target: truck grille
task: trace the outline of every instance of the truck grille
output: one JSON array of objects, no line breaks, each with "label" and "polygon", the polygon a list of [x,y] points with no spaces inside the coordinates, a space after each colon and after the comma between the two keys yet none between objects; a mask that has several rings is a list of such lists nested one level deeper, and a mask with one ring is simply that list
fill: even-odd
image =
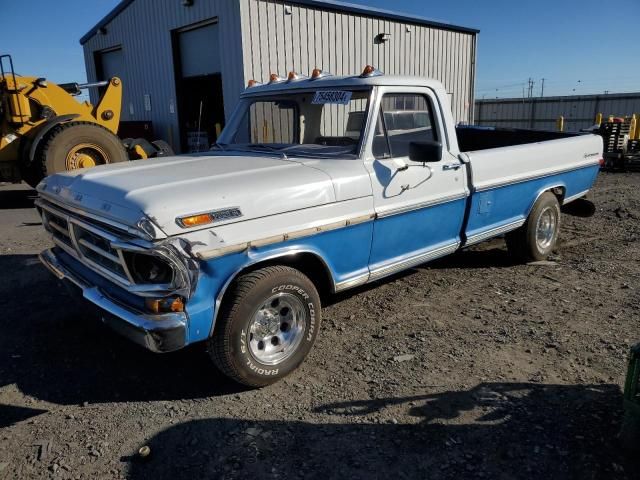
[{"label": "truck grille", "polygon": [[130,286],[134,283],[130,275],[121,250],[114,248],[113,243],[121,240],[113,234],[95,225],[86,222],[58,208],[40,201],[38,205],[41,209],[44,226],[52,235],[54,243],[71,255],[80,260],[101,274],[125,286]]}]

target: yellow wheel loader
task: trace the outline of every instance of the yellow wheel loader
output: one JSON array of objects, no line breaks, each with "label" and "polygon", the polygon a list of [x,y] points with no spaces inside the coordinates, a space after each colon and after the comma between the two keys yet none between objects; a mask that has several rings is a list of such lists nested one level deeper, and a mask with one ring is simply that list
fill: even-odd
[{"label": "yellow wheel loader", "polygon": [[[122,82],[116,76],[107,81],[90,84],[55,84],[43,78],[19,76],[15,74],[11,57],[3,54],[0,58],[0,182],[18,182],[23,180],[33,187],[46,176],[54,173],[135,159],[172,154],[170,147],[164,142],[159,141],[152,144],[142,139],[120,141],[117,135],[120,118],[122,95]],[[81,89],[94,88],[105,88],[96,107],[87,101],[80,103],[73,97],[81,94]]]}]

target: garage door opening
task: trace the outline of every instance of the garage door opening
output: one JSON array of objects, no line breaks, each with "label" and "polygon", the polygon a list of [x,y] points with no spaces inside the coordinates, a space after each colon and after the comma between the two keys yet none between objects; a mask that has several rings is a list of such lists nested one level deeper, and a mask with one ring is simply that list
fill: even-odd
[{"label": "garage door opening", "polygon": [[[123,52],[121,46],[112,48],[100,51],[94,53],[94,59],[97,77],[98,81],[108,80],[113,77],[118,77],[126,84],[124,77],[125,70]],[[99,92],[100,97],[104,92],[107,87],[100,87]]]},{"label": "garage door opening", "polygon": [[211,20],[174,31],[174,50],[176,70],[176,87],[181,150],[185,152],[195,152],[208,150],[211,144],[215,142],[224,125],[224,113],[219,41],[217,20]]}]

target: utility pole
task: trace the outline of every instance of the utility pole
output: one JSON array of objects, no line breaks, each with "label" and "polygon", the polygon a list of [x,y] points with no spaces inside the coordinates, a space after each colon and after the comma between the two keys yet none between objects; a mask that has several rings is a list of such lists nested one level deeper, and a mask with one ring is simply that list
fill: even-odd
[{"label": "utility pole", "polygon": [[528,89],[528,98],[532,98],[533,97],[534,87],[535,82],[534,81],[532,78],[529,78],[528,83],[529,84]]},{"label": "utility pole", "polygon": [[545,78],[542,78],[541,81],[541,98],[544,97],[544,88]]}]

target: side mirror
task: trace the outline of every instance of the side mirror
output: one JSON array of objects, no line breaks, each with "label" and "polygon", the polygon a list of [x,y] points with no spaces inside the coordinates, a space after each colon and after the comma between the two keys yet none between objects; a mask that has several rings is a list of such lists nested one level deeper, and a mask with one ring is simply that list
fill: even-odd
[{"label": "side mirror", "polygon": [[423,142],[411,142],[409,145],[409,157],[411,161],[420,162],[439,162],[442,158],[442,146],[441,142],[429,141]]}]

